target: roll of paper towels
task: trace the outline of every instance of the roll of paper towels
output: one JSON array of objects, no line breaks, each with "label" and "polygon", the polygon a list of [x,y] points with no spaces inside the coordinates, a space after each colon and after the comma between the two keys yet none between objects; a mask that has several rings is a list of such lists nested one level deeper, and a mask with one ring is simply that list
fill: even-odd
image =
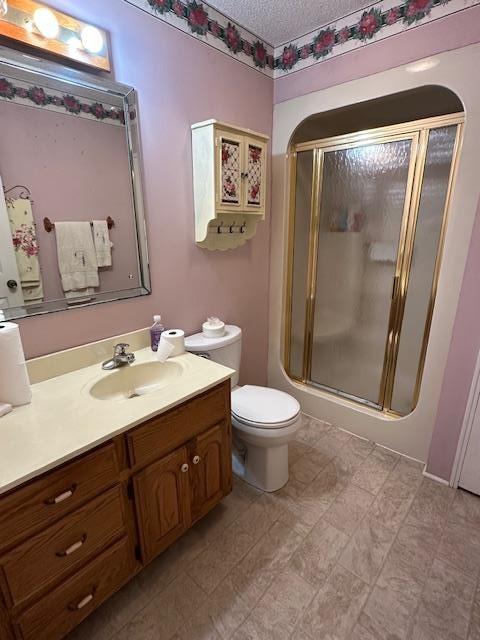
[{"label": "roll of paper towels", "polygon": [[31,401],[32,394],[18,325],[10,322],[0,322],[0,402],[7,403],[16,406],[27,404]]},{"label": "roll of paper towels", "polygon": [[185,335],[183,330],[178,329],[164,330],[161,335],[160,342],[165,342],[174,347],[169,356],[169,357],[173,357],[185,353]]}]

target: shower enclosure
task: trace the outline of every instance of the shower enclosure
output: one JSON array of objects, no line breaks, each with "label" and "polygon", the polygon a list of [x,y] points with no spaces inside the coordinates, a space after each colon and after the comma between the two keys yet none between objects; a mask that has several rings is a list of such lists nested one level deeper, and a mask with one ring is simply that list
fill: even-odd
[{"label": "shower enclosure", "polygon": [[463,127],[464,114],[458,113],[324,139],[295,144],[291,150],[291,191],[284,363],[288,375],[293,379],[394,414],[405,415],[415,407],[419,393],[434,303],[449,202]]}]

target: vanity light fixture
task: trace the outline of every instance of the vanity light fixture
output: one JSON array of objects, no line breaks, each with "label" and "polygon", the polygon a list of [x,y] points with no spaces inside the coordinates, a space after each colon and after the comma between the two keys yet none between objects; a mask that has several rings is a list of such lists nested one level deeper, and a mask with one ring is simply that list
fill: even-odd
[{"label": "vanity light fixture", "polygon": [[0,0],[0,35],[32,47],[99,69],[107,71],[111,71],[107,33],[103,29],[76,19],[69,15],[56,10],[34,0]]}]

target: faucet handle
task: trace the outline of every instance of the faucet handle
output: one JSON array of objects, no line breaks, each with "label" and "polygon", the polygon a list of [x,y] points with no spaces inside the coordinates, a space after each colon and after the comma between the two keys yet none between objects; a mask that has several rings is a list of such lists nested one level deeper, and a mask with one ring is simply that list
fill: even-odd
[{"label": "faucet handle", "polygon": [[127,354],[127,349],[131,346],[127,343],[119,343],[114,346],[114,355],[118,355],[122,356]]}]

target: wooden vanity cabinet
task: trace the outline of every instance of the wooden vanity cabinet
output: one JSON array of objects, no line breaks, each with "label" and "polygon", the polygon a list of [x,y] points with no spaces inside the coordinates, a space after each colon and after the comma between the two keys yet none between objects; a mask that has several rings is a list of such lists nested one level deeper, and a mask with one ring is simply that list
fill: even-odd
[{"label": "wooden vanity cabinet", "polygon": [[182,447],[171,454],[148,466],[134,477],[135,503],[137,514],[141,544],[142,557],[145,563],[149,561],[175,541],[191,524],[188,479],[184,469],[188,467],[187,448]]},{"label": "wooden vanity cabinet", "polygon": [[60,640],[104,601],[120,588],[148,562],[163,551],[230,492],[232,487],[231,458],[230,382],[226,382],[152,419],[90,452],[0,497],[0,640]]}]

